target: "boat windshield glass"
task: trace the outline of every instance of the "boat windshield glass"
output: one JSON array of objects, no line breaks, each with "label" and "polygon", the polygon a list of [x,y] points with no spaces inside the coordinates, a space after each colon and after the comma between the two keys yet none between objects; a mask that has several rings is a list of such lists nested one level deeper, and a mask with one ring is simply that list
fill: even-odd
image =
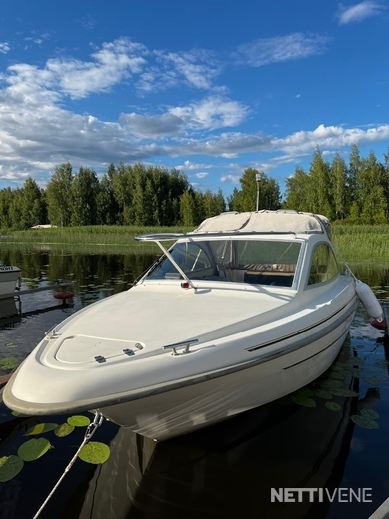
[{"label": "boat windshield glass", "polygon": [[[175,261],[190,279],[194,280],[199,279],[282,286],[290,287],[293,283],[297,263],[301,248],[301,243],[296,241],[282,240],[259,240],[228,239],[224,240],[210,240],[178,242],[170,249],[170,253]],[[147,279],[182,279],[181,275],[169,259],[165,256],[153,267],[146,276]]]}]

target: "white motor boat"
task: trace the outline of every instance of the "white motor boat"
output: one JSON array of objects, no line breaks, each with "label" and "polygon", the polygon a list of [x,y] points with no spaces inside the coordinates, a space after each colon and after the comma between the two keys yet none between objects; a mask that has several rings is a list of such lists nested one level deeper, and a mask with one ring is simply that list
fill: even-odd
[{"label": "white motor boat", "polygon": [[[294,391],[319,377],[336,359],[354,316],[358,299],[355,277],[338,261],[331,239],[329,222],[325,217],[291,211],[261,212],[225,213],[206,220],[194,231],[185,235],[161,234],[139,236],[139,241],[155,241],[163,251],[163,256],[129,290],[97,302],[72,315],[49,332],[19,367],[4,389],[3,400],[8,407],[23,414],[38,415],[68,414],[87,410],[100,412],[105,418],[154,440],[163,440],[207,426],[279,398]],[[176,242],[167,250],[163,241]]]},{"label": "white motor boat", "polygon": [[20,284],[21,268],[14,266],[5,266],[0,260],[0,298],[5,297],[9,297],[14,294],[17,289],[20,289]]}]

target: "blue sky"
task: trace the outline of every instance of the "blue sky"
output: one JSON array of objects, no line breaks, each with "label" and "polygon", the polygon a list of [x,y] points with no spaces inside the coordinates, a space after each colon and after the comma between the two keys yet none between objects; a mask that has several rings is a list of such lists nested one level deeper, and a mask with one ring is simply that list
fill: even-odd
[{"label": "blue sky", "polygon": [[328,161],[338,151],[347,161],[352,144],[357,144],[362,157],[373,151],[382,163],[389,146],[389,6],[386,0],[341,3],[329,0],[194,0],[190,3],[179,0],[68,0],[62,3],[39,0],[2,0],[0,17],[0,187],[20,187],[30,176],[43,188],[57,165],[70,161],[76,173],[80,166],[94,169],[100,177],[111,163],[154,165],[182,169],[195,189],[216,191],[220,188],[228,197],[246,168],[253,167],[276,179],[283,190],[286,178],[294,173],[296,166],[308,169],[315,147],[319,146]]}]

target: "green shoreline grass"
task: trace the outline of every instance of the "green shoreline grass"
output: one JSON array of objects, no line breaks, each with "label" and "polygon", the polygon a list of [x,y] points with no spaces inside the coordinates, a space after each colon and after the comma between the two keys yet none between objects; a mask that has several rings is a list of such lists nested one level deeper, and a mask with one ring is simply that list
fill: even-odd
[{"label": "green shoreline grass", "polygon": [[[0,248],[8,248],[19,247],[49,249],[65,249],[69,251],[89,251],[95,247],[96,252],[137,253],[159,251],[158,247],[152,243],[142,243],[135,240],[135,236],[152,233],[183,233],[193,230],[193,227],[152,227],[130,226],[88,226],[84,227],[76,227],[3,232],[0,239]],[[359,263],[375,262],[384,263],[389,263],[389,225],[343,225],[335,224],[332,229],[334,243],[341,256],[348,262]]]}]

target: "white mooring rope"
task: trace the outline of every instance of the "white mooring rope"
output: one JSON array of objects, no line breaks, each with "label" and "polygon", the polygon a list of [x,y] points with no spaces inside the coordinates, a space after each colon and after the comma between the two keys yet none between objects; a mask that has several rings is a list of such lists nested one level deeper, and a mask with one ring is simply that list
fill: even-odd
[{"label": "white mooring rope", "polygon": [[94,420],[88,426],[82,442],[78,449],[66,468],[58,481],[51,491],[42,505],[33,517],[33,519],[36,519],[40,514],[68,472],[75,462],[81,450],[84,446],[91,438],[97,429],[103,422],[103,416],[99,412],[95,412]]}]

